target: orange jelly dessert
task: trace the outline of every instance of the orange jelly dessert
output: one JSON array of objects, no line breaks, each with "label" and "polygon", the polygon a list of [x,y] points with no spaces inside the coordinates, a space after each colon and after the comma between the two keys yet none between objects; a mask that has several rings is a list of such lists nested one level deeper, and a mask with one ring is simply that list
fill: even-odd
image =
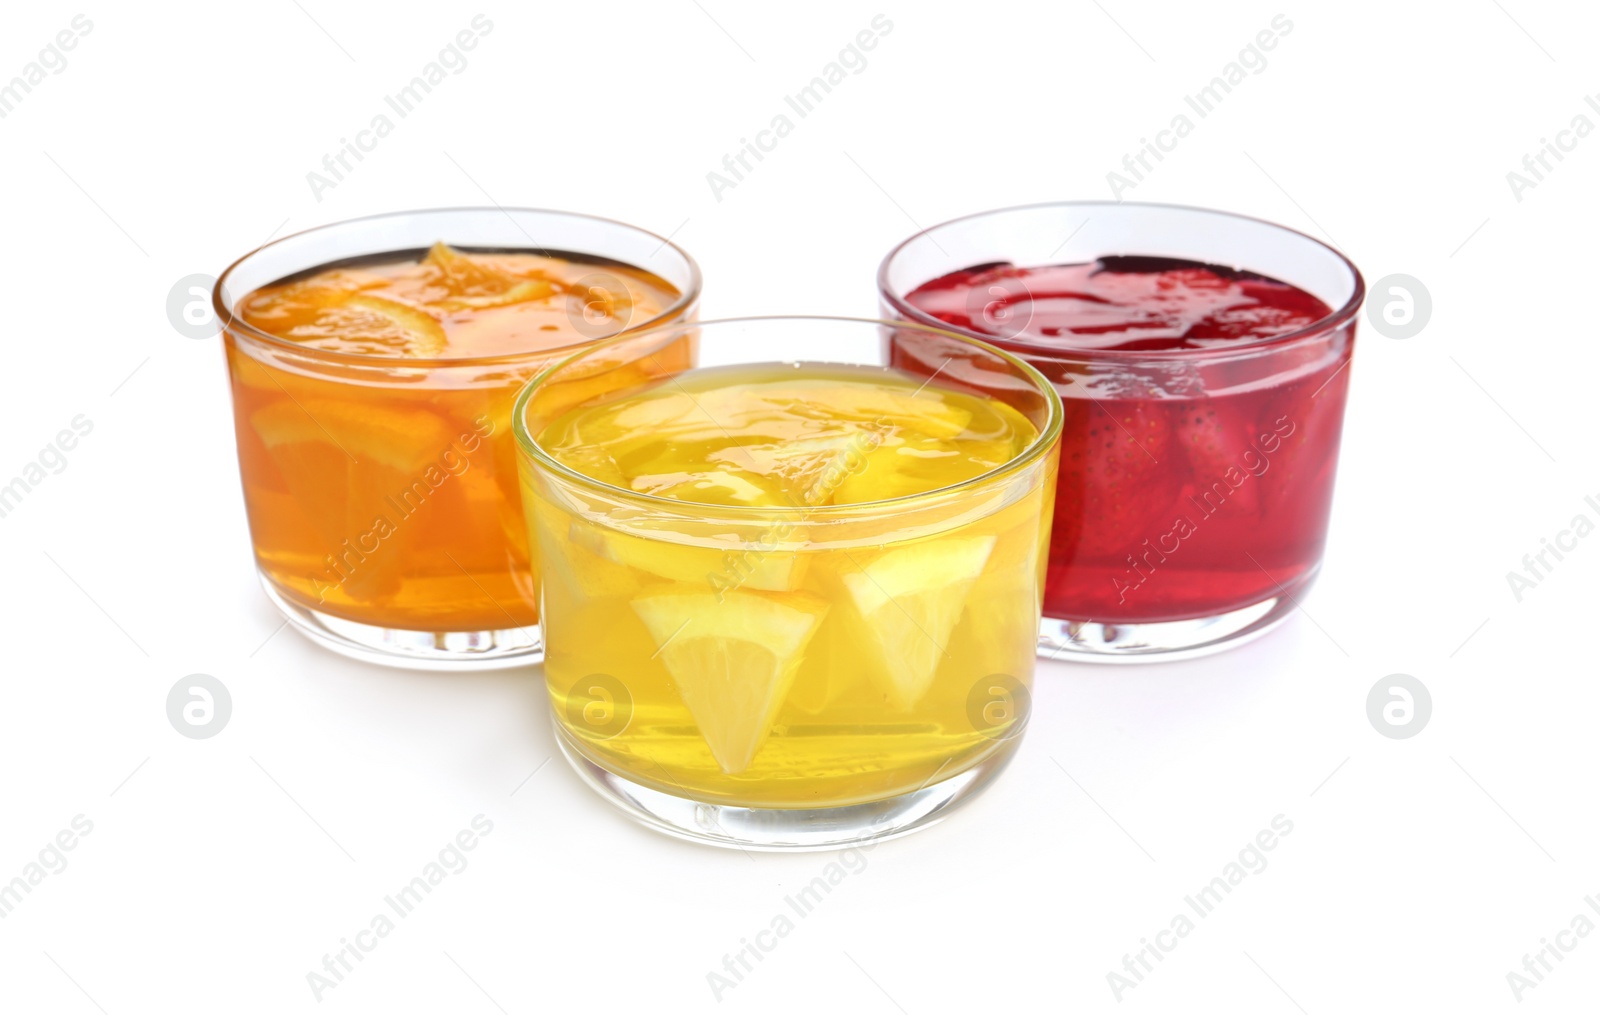
[{"label": "orange jelly dessert", "polygon": [[[347,259],[282,278],[238,298],[225,332],[244,492],[254,547],[268,589],[284,607],[315,611],[324,626],[344,621],[446,642],[454,631],[491,635],[538,623],[538,587],[523,520],[510,415],[516,392],[539,370],[577,346],[684,310],[680,290],[652,273],[614,262],[545,250],[459,250],[441,242],[429,248]],[[685,365],[689,349],[682,343],[637,366],[633,383]],[[631,373],[626,367],[607,377],[626,384]]]}]

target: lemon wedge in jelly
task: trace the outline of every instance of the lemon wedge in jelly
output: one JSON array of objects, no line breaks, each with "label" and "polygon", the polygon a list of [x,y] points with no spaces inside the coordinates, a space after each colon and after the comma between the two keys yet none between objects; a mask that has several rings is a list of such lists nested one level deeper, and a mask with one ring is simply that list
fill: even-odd
[{"label": "lemon wedge in jelly", "polygon": [[844,575],[842,579],[881,656],[884,691],[895,708],[910,709],[927,693],[943,660],[951,635],[962,617],[972,585],[981,574],[996,542],[994,535],[959,538],[939,538],[888,551],[867,564],[862,571]]},{"label": "lemon wedge in jelly", "polygon": [[659,647],[658,654],[721,770],[732,776],[744,771],[764,744],[802,660],[804,652],[828,607],[820,598],[796,592],[781,596],[737,591],[724,594],[669,594],[639,598],[630,605]]}]

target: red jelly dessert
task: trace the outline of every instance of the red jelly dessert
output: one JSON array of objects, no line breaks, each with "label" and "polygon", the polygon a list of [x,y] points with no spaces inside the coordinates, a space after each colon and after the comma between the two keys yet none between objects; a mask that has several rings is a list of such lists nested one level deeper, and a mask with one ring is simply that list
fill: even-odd
[{"label": "red jelly dessert", "polygon": [[1044,613],[1047,617],[1103,623],[1160,622],[1212,617],[1295,592],[1311,579],[1322,556],[1343,415],[1350,343],[1298,342],[1333,313],[1326,303],[1296,287],[1253,272],[1166,257],[1107,256],[1092,262],[1028,267],[993,262],[946,274],[907,293],[906,304],[961,331],[981,335],[1025,358],[1053,381],[1066,407]]}]

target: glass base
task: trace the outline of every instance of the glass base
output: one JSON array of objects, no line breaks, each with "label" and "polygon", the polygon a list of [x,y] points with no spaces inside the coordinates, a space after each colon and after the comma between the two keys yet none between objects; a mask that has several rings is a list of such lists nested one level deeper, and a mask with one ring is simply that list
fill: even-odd
[{"label": "glass base", "polygon": [[1287,619],[1297,607],[1293,597],[1276,596],[1250,606],[1210,617],[1166,622],[1136,623],[1109,623],[1044,617],[1039,626],[1038,657],[1048,660],[1101,663],[1166,662],[1199,657],[1231,649],[1263,635]]},{"label": "glass base", "polygon": [[947,779],[894,798],[849,806],[808,809],[754,808],[707,803],[665,793],[601,768],[585,757],[558,721],[551,719],[563,754],[582,779],[606,800],[643,825],[679,839],[744,850],[803,852],[846,848],[896,838],[938,823],[960,804],[975,796],[1007,765],[1021,739],[1005,741],[996,752],[973,767]]},{"label": "glass base", "polygon": [[264,574],[260,575],[267,596],[295,629],[317,644],[343,656],[380,665],[412,669],[445,671],[488,670],[535,664],[542,661],[544,654],[540,626],[479,631],[451,631],[439,632],[386,628],[347,620],[301,605],[289,598]]}]

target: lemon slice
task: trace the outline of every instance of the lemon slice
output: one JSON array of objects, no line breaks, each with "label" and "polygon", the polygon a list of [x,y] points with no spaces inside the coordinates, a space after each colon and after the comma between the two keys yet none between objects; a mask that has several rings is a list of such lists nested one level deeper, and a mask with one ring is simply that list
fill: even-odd
[{"label": "lemon slice", "polygon": [[733,776],[747,769],[765,741],[803,658],[803,652],[828,608],[820,598],[801,593],[770,597],[753,593],[733,592],[720,599],[714,594],[672,594],[635,599],[632,608],[659,647],[658,654],[721,770]]},{"label": "lemon slice", "polygon": [[868,451],[858,463],[859,467],[848,472],[834,491],[834,503],[857,504],[912,495],[954,485],[987,473],[1010,462],[1020,449],[1008,440],[952,440],[900,434],[890,435],[882,444]]},{"label": "lemon slice", "polygon": [[413,306],[388,298],[358,292],[344,301],[343,306],[360,310],[380,318],[400,332],[405,344],[405,353],[422,358],[437,357],[445,351],[447,337],[440,323],[429,314]]},{"label": "lemon slice", "polygon": [[606,444],[616,461],[625,462],[631,477],[628,487],[638,492],[695,503],[771,507],[816,507],[830,503],[836,486],[865,460],[864,455],[873,445],[864,430],[822,436],[730,442],[721,434],[684,433],[662,434],[666,426],[646,426],[626,438]]},{"label": "lemon slice", "polygon": [[875,444],[875,437],[865,429],[848,428],[847,432],[788,440],[766,445],[753,445],[731,450],[724,456],[727,462],[764,477],[778,486],[783,495],[783,504],[814,507],[831,503],[838,487],[853,471],[861,469]]},{"label": "lemon slice", "polygon": [[735,471],[713,468],[657,473],[648,464],[639,467],[640,475],[635,475],[629,482],[629,488],[639,493],[700,504],[750,506],[777,506],[783,503],[778,492],[761,485]]},{"label": "lemon slice", "polygon": [[940,538],[886,552],[857,573],[844,575],[842,579],[882,657],[883,688],[895,708],[910,709],[926,694],[944,658],[949,640],[966,607],[967,596],[974,582],[980,577],[997,540],[992,535],[960,538]]},{"label": "lemon slice", "polygon": [[702,583],[709,589],[743,588],[749,590],[780,592],[795,589],[803,577],[806,558],[788,551],[764,550],[758,545],[742,549],[722,549],[673,543],[643,538],[575,522],[569,536],[571,542],[604,560],[675,582]]},{"label": "lemon slice", "polygon": [[891,389],[852,386],[822,395],[822,403],[876,422],[897,426],[909,426],[917,432],[936,438],[952,438],[964,432],[972,420],[972,412],[945,402],[936,392],[928,391],[916,394],[902,393]]},{"label": "lemon slice", "polygon": [[[536,566],[542,576],[554,575],[565,588],[570,598],[583,602],[606,598],[631,595],[639,590],[640,584],[634,572],[585,548],[591,540],[580,540],[577,535],[592,529],[591,525],[572,518],[567,513],[535,499],[536,495],[524,489],[523,496],[526,502],[534,504],[535,523],[545,537],[535,544]],[[551,553],[542,552],[549,547]],[[570,538],[560,538],[564,534]]]},{"label": "lemon slice", "polygon": [[957,462],[958,450],[946,441],[918,441],[915,449],[909,448],[900,439],[892,439],[889,443],[874,449],[864,455],[859,467],[847,473],[833,489],[833,502],[839,504],[860,504],[913,495],[942,487],[967,478]]},{"label": "lemon slice", "polygon": [[806,417],[836,425],[841,422],[856,423],[879,431],[901,427],[936,438],[952,438],[966,431],[974,416],[970,410],[948,403],[938,390],[930,389],[918,392],[868,384],[843,384],[827,379],[798,379],[768,381],[696,393],[695,399],[708,415],[730,430],[743,428],[746,421],[772,415],[776,408],[782,415]]},{"label": "lemon slice", "polygon": [[658,429],[688,419],[698,422],[705,419],[705,414],[689,394],[659,389],[640,396],[616,409],[612,418],[616,429],[622,432],[641,432]]}]

